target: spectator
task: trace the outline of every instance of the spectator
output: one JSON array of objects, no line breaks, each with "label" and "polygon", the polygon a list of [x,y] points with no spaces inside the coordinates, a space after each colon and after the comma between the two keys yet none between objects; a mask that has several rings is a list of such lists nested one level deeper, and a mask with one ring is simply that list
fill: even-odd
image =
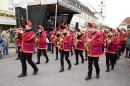
[{"label": "spectator", "polygon": [[7,28],[1,33],[1,37],[3,41],[3,55],[9,55],[8,52],[8,48],[10,41],[10,36],[9,29]]},{"label": "spectator", "polygon": [[1,37],[0,38],[0,59],[2,59],[2,53],[1,55],[2,49],[2,43],[3,41]]}]

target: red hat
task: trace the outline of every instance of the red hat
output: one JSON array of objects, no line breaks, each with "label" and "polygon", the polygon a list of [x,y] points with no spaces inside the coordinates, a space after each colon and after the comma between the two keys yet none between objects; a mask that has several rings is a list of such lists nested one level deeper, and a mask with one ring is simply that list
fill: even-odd
[{"label": "red hat", "polygon": [[89,22],[87,26],[89,27],[92,27],[92,24],[90,23]]},{"label": "red hat", "polygon": [[32,26],[32,22],[30,21],[25,21],[27,20],[24,21],[25,25]]},{"label": "red hat", "polygon": [[21,26],[17,27],[20,28],[24,28]]},{"label": "red hat", "polygon": [[96,28],[97,27],[95,23],[88,23],[87,27],[88,26],[89,27]]},{"label": "red hat", "polygon": [[96,28],[96,24],[94,23],[92,23],[92,28]]},{"label": "red hat", "polygon": [[37,29],[39,29],[43,30],[45,28],[41,25],[39,25],[38,24]]}]

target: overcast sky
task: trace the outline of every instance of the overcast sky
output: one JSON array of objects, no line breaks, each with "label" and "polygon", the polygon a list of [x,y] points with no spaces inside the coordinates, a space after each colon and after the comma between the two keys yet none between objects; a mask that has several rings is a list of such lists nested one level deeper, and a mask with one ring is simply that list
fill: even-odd
[{"label": "overcast sky", "polygon": [[[110,26],[111,27],[115,28],[122,22],[124,18],[129,17],[130,17],[130,0],[106,0],[106,24]],[[98,5],[99,5],[101,0],[78,0],[84,3],[87,1],[88,2],[98,11],[99,11]]]}]

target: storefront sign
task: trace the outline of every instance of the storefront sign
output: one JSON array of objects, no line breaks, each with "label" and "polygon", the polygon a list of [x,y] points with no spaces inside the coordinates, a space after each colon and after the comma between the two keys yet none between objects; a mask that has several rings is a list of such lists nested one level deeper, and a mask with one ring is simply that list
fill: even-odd
[{"label": "storefront sign", "polygon": [[12,14],[4,13],[0,12],[0,16],[4,17],[13,18],[16,16]]}]

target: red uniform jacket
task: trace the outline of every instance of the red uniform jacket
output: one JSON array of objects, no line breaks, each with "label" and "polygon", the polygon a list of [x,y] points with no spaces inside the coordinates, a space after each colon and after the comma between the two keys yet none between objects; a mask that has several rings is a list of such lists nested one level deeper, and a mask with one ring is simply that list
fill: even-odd
[{"label": "red uniform jacket", "polygon": [[78,39],[77,48],[75,49],[80,50],[84,50],[84,37],[82,36]]},{"label": "red uniform jacket", "polygon": [[22,34],[22,45],[20,51],[26,53],[33,53],[34,51],[34,39],[35,35],[33,31],[31,30],[29,30],[25,32]]},{"label": "red uniform jacket", "polygon": [[46,32],[44,31],[42,31],[39,35],[38,37],[37,46],[38,49],[46,49]]},{"label": "red uniform jacket", "polygon": [[70,51],[71,47],[71,45],[72,37],[70,35],[66,35],[63,39],[63,50],[66,51]]}]

